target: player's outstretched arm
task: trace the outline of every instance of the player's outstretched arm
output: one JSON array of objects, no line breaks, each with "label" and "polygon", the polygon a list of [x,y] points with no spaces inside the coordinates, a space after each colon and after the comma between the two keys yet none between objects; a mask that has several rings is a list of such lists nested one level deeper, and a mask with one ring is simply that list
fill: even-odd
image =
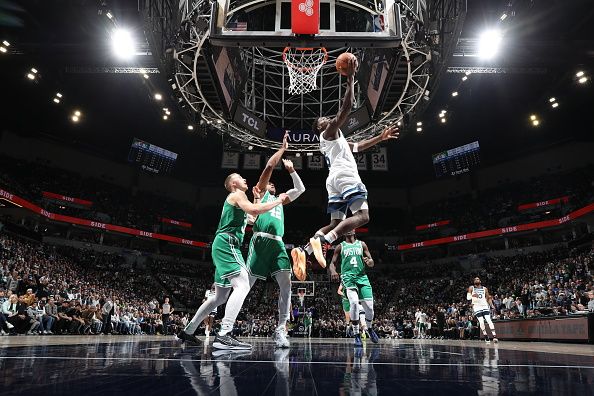
[{"label": "player's outstretched arm", "polygon": [[336,270],[336,264],[338,261],[340,257],[341,251],[341,245],[337,245],[334,252],[332,259],[328,267],[328,271],[331,279],[333,281],[338,281],[339,279],[339,275]]},{"label": "player's outstretched arm", "polygon": [[283,203],[284,206],[294,201],[305,191],[305,187],[302,181],[297,173],[294,168],[292,161],[286,159],[282,159],[283,163],[285,167],[289,173],[293,181],[293,188],[287,191],[287,199]]},{"label": "player's outstretched arm", "polygon": [[399,138],[399,130],[397,126],[392,126],[386,128],[381,134],[372,138],[356,143],[349,143],[350,148],[354,152],[360,152],[365,150],[369,148],[386,140],[395,139]]},{"label": "player's outstretched arm", "polygon": [[260,214],[264,213],[268,211],[282,203],[282,200],[286,199],[286,194],[284,193],[280,194],[279,200],[266,202],[267,203],[257,203],[255,204],[249,201],[244,191],[236,191],[231,193],[228,199],[229,203],[235,205],[239,207],[243,210],[249,215],[256,216]]},{"label": "player's outstretched arm", "polygon": [[363,260],[368,267],[374,267],[374,261],[368,248],[368,247],[365,242],[362,242],[363,251],[364,255],[363,256]]},{"label": "player's outstretched arm", "polygon": [[288,147],[288,133],[284,133],[283,142],[281,147],[276,153],[271,156],[266,165],[262,173],[256,186],[261,191],[265,191],[275,166],[276,166],[282,157],[284,153]]},{"label": "player's outstretched arm", "polygon": [[348,69],[352,72],[347,77],[347,86],[341,107],[335,118],[331,120],[328,126],[324,132],[323,137],[331,140],[337,137],[339,128],[345,123],[352,109],[354,100],[354,81],[355,83],[354,75],[358,67],[358,60],[354,57],[348,61],[350,64]]}]

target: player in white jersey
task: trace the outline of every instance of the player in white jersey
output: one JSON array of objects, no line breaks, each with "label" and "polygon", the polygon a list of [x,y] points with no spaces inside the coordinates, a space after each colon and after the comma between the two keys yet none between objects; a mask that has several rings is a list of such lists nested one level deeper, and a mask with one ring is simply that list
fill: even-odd
[{"label": "player in white jersey", "polygon": [[482,286],[481,281],[479,277],[474,277],[474,285],[469,286],[467,293],[467,300],[472,302],[473,312],[478,321],[486,342],[490,344],[490,341],[485,328],[485,321],[487,321],[495,343],[499,342],[498,341],[493,323],[490,315],[491,309],[495,309],[492,300],[492,298],[489,294],[487,288]]},{"label": "player in white jersey", "polygon": [[[342,105],[338,113],[334,118],[320,117],[314,120],[313,131],[320,134],[320,150],[324,155],[329,170],[329,174],[326,180],[326,187],[328,195],[328,212],[331,218],[330,224],[318,230],[305,247],[293,249],[291,253],[295,267],[302,268],[305,275],[305,251],[309,254],[314,253],[317,261],[322,267],[326,267],[326,262],[322,246],[323,242],[331,244],[344,234],[366,224],[369,220],[369,210],[367,200],[367,190],[358,173],[357,165],[352,152],[360,152],[385,140],[398,138],[398,129],[394,127],[387,127],[379,136],[356,143],[347,142],[344,135],[339,129],[347,120],[352,110],[354,99],[354,75],[358,65],[357,58],[353,58],[349,68],[351,72],[347,77],[347,86]],[[349,209],[353,215],[346,219]]]},{"label": "player in white jersey", "polygon": [[[217,314],[217,308],[214,308],[204,320],[205,328],[205,334],[206,338],[209,338],[210,332],[213,330],[214,320]],[[214,283],[210,289],[206,290],[204,300],[203,298],[203,303],[210,298],[215,298],[216,289]]]}]

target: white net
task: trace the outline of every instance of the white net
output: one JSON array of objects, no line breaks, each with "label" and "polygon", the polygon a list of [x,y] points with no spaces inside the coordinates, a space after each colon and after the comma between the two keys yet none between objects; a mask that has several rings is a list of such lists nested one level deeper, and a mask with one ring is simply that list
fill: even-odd
[{"label": "white net", "polygon": [[292,95],[308,93],[317,89],[317,75],[322,66],[326,63],[328,57],[326,49],[322,47],[318,48],[297,48],[287,47],[283,52],[283,59],[288,68],[290,80],[289,93]]}]

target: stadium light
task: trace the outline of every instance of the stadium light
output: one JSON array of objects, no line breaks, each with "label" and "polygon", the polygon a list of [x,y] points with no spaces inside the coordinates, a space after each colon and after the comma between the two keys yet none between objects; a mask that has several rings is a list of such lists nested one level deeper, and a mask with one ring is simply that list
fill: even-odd
[{"label": "stadium light", "polygon": [[469,78],[467,76],[463,76],[462,79],[462,81],[465,81]]},{"label": "stadium light", "polygon": [[582,76],[584,77],[579,78],[578,83],[583,84],[587,82],[588,78],[586,76]]},{"label": "stadium light", "polygon": [[555,97],[551,97],[550,99],[549,97],[549,102],[552,103],[556,101],[556,98]]},{"label": "stadium light", "polygon": [[534,126],[538,126],[540,124],[539,120],[536,119],[532,121],[532,125]]},{"label": "stadium light", "polygon": [[3,40],[2,42],[3,46],[8,47],[10,46],[10,44],[7,40]]},{"label": "stadium light", "polygon": [[490,59],[494,57],[498,52],[500,48],[502,39],[502,34],[500,30],[496,29],[492,29],[484,32],[480,35],[479,40],[478,56],[484,59]]},{"label": "stadium light", "polygon": [[168,116],[167,115],[163,115],[163,120],[168,120]]},{"label": "stadium light", "polygon": [[418,132],[422,132],[422,127],[417,127],[416,130]]},{"label": "stadium light", "polygon": [[75,116],[79,117],[81,116],[81,112],[78,110],[77,109],[74,113]]},{"label": "stadium light", "polygon": [[121,59],[128,59],[132,58],[135,54],[135,44],[131,34],[129,30],[123,29],[115,29],[112,34],[111,38],[112,44],[112,48],[116,56]]},{"label": "stadium light", "polygon": [[39,72],[38,71],[37,69],[33,67],[32,69],[31,67],[31,72],[35,74]]},{"label": "stadium light", "polygon": [[446,121],[447,121],[445,117],[442,117],[441,120],[442,123],[446,123]]},{"label": "stadium light", "polygon": [[188,125],[187,128],[189,130],[193,130],[194,129],[193,125]]},{"label": "stadium light", "polygon": [[113,14],[110,13],[112,12],[107,12],[106,15],[109,19],[113,19]]},{"label": "stadium light", "polygon": [[0,52],[5,53],[7,52],[7,50],[4,46],[0,46]]},{"label": "stadium light", "polygon": [[584,72],[583,71],[579,71],[576,73],[576,77],[580,78],[580,77],[584,76]]},{"label": "stadium light", "polygon": [[217,123],[220,124],[222,123],[222,120],[218,119],[217,118]]},{"label": "stadium light", "polygon": [[61,98],[62,98],[62,94],[58,92],[57,94],[56,92],[56,97]]},{"label": "stadium light", "polygon": [[507,18],[508,14],[507,16],[507,13],[503,13],[500,17],[500,20],[503,21]]},{"label": "stadium light", "polygon": [[296,157],[301,157],[301,155],[298,151],[296,154]]},{"label": "stadium light", "polygon": [[75,123],[77,123],[79,121],[79,117],[75,115],[74,114],[71,118],[71,120]]},{"label": "stadium light", "polygon": [[251,145],[249,145],[248,148],[249,151],[253,150],[253,146]]},{"label": "stadium light", "polygon": [[530,120],[534,121],[535,120],[537,119],[537,116],[533,114],[531,115],[530,116]]},{"label": "stadium light", "polygon": [[144,75],[143,73],[143,76],[145,79],[149,79],[149,75],[145,73]]},{"label": "stadium light", "polygon": [[559,103],[557,102],[553,103],[552,104],[552,108],[557,108],[559,105]]},{"label": "stadium light", "polygon": [[25,76],[31,80],[34,80],[35,79],[35,75],[31,73],[29,73]]},{"label": "stadium light", "polygon": [[422,122],[419,121],[419,123],[418,121],[416,125],[418,126],[422,126]]},{"label": "stadium light", "polygon": [[468,76],[472,73],[469,71],[468,71],[464,73],[466,74],[464,75]]},{"label": "stadium light", "polygon": [[154,96],[154,99],[158,101],[162,100],[162,95],[160,93],[156,93]]},{"label": "stadium light", "polygon": [[452,92],[452,97],[454,97],[458,96],[458,92],[457,91],[453,91],[455,92]]},{"label": "stadium light", "polygon": [[60,99],[58,98],[54,98],[53,101],[54,102],[57,104],[61,103],[60,102]]}]

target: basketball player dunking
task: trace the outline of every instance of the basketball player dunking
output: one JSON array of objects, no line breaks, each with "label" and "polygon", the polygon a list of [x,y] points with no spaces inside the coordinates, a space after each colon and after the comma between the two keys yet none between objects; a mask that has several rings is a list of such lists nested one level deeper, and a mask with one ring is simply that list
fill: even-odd
[{"label": "basketball player dunking", "polygon": [[[313,253],[320,266],[326,268],[326,262],[322,248],[322,244],[327,243],[331,244],[347,232],[351,231],[369,222],[369,212],[367,200],[367,190],[359,175],[353,152],[362,151],[383,141],[398,137],[398,129],[394,127],[387,127],[379,136],[356,143],[347,142],[344,135],[339,129],[347,120],[352,108],[354,100],[354,76],[358,63],[354,55],[349,61],[346,90],[342,105],[335,118],[320,117],[313,122],[313,131],[320,134],[320,151],[324,154],[329,170],[329,174],[326,180],[326,187],[328,195],[328,206],[327,210],[331,218],[330,224],[318,230],[306,246],[293,249],[291,253],[294,268],[301,268],[295,272],[299,280],[305,280],[306,253]],[[346,218],[349,209],[353,216]]]},{"label": "basketball player dunking", "polygon": [[474,280],[474,285],[469,286],[467,293],[467,300],[472,301],[473,312],[478,321],[486,342],[490,344],[490,341],[485,328],[485,321],[487,321],[495,343],[499,342],[498,341],[493,323],[491,318],[490,311],[494,307],[491,296],[490,296],[486,287],[482,286],[480,278],[477,276]]}]

